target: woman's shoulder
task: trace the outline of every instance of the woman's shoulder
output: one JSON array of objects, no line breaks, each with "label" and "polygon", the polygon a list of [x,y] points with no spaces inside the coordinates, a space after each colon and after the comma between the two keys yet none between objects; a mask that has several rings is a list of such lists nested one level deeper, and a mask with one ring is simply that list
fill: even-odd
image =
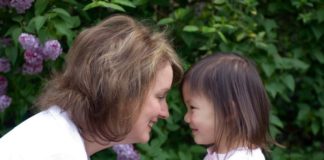
[{"label": "woman's shoulder", "polygon": [[[73,124],[69,119],[65,112],[62,112],[59,107],[53,106],[47,110],[40,112],[26,120],[20,124],[10,131],[0,139],[0,147],[6,148],[9,153],[11,150],[19,155],[19,153],[22,157],[26,157],[33,156],[35,160],[37,156],[41,157],[51,155],[57,155],[66,154],[62,152],[78,152],[79,154],[85,152],[82,140],[77,130]],[[75,150],[71,150],[71,148],[75,148]]]},{"label": "woman's shoulder", "polygon": [[57,120],[62,119],[58,114],[52,114],[56,112],[52,110],[56,107],[51,107],[50,109],[40,112],[32,116],[21,123],[15,127],[0,139],[5,139],[11,137],[15,137],[16,139],[20,137],[24,138],[28,137],[30,138],[34,137],[41,138],[43,134],[48,132],[53,133],[49,131],[54,129],[58,126],[55,124]]}]

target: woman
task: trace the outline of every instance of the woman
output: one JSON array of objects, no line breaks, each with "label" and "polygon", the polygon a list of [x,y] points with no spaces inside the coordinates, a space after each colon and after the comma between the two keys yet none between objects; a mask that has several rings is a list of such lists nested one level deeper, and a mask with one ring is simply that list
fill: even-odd
[{"label": "woman", "polygon": [[68,53],[64,71],[53,78],[47,85],[36,103],[43,111],[28,119],[1,138],[0,143],[0,160],[11,159],[54,160],[85,160],[93,154],[99,151],[117,144],[144,143],[149,140],[151,128],[160,118],[164,119],[169,116],[166,95],[172,83],[179,81],[183,73],[181,66],[175,52],[162,33],[154,33],[149,28],[127,16],[118,15],[108,18],[99,24],[80,33]]}]

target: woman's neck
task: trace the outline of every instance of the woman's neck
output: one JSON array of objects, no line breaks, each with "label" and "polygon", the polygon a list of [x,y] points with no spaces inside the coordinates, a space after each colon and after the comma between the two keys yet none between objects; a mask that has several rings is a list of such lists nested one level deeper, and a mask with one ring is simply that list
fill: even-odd
[{"label": "woman's neck", "polygon": [[104,145],[106,144],[101,144],[95,141],[90,141],[86,139],[84,139],[84,144],[86,152],[89,157],[94,154],[104,149],[112,147],[114,145],[116,144],[114,143],[112,143],[112,142],[108,144]]},{"label": "woman's neck", "polygon": [[117,142],[108,142],[108,143],[103,141],[100,143],[91,139],[83,138],[85,148],[86,152],[89,157],[96,153],[100,151],[111,147],[115,145],[122,144],[129,144],[133,143],[133,142],[127,139],[127,138],[121,141]]}]

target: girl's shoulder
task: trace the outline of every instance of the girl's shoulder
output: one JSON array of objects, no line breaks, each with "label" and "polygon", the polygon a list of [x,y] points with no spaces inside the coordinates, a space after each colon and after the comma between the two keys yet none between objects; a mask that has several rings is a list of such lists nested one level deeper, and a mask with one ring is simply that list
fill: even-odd
[{"label": "girl's shoulder", "polygon": [[255,148],[257,149],[250,150],[246,148],[239,148],[237,149],[236,149],[232,151],[228,154],[228,158],[225,160],[265,160],[265,158],[260,148]]},{"label": "girl's shoulder", "polygon": [[204,160],[265,160],[265,158],[260,148],[255,148],[257,149],[250,150],[246,148],[237,148],[225,154],[221,154],[213,153],[207,152],[209,153],[205,156]]}]

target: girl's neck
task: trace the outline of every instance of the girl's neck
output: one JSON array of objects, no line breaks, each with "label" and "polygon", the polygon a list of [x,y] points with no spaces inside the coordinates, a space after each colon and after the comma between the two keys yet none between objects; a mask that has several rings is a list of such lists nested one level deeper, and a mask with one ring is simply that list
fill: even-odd
[{"label": "girl's neck", "polygon": [[[241,148],[247,148],[251,147],[245,144],[243,144],[239,143],[241,144],[236,144],[232,145],[229,147],[225,146],[227,145],[221,144],[219,147],[217,152],[215,150],[215,146],[213,145],[209,147],[208,148],[209,152],[215,152],[218,154],[224,154],[236,149]],[[254,145],[253,144],[251,149],[254,149],[258,147]]]}]

